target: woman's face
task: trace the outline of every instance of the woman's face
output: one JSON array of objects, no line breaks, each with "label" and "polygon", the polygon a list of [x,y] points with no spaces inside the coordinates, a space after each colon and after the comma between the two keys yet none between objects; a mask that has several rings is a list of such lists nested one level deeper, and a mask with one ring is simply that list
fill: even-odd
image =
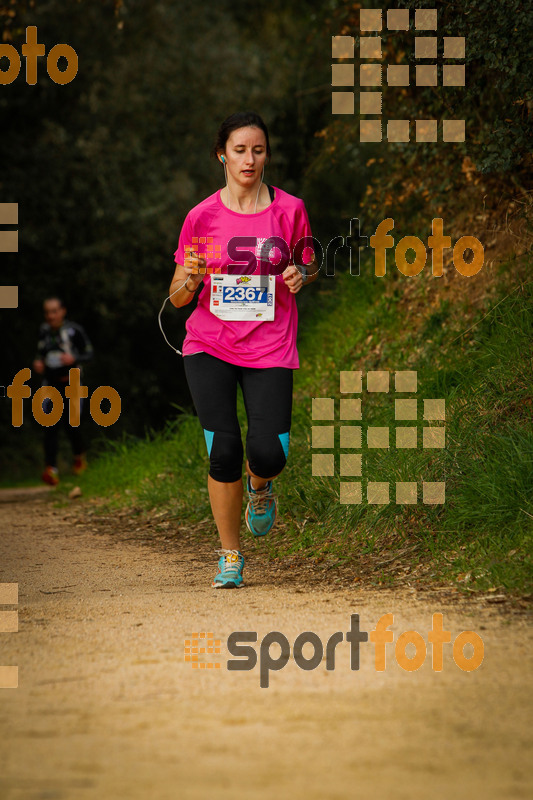
[{"label": "woman's face", "polygon": [[232,178],[243,186],[250,186],[260,179],[266,158],[266,140],[264,132],[258,127],[246,126],[233,131],[228,138],[224,155],[228,172]]}]

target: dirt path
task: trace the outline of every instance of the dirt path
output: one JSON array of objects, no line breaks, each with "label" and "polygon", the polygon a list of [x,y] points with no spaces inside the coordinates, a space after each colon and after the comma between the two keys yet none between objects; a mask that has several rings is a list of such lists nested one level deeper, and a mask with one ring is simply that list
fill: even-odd
[{"label": "dirt path", "polygon": [[[199,552],[185,539],[150,545],[121,536],[120,524],[96,527],[80,506],[74,512],[53,507],[45,495],[0,497],[0,583],[19,583],[19,632],[0,634],[0,664],[19,666],[19,688],[0,690],[0,797],[4,800],[150,799],[163,800],[301,798],[308,800],[344,800],[349,797],[462,800],[531,798],[531,674],[532,634],[526,616],[504,614],[500,606],[465,601],[445,602],[436,595],[313,586],[269,580],[269,564],[258,550],[245,563],[246,588],[236,591],[214,591],[210,587],[216,557],[210,549]],[[259,665],[248,671],[228,671],[227,636],[233,631],[258,631],[258,645],[269,631],[281,631],[291,644],[302,631],[316,631],[324,644],[335,631],[348,632],[351,614],[360,614],[361,629],[370,632],[384,613],[394,613],[394,642],[403,631],[418,630],[426,642],[433,613],[441,611],[453,641],[462,630],[475,630],[484,641],[484,661],[476,671],[464,672],[453,661],[450,645],[445,645],[443,671],[431,669],[431,646],[420,670],[408,672],[395,663],[394,644],[387,644],[387,670],[375,671],[373,643],[361,644],[360,670],[350,670],[350,645],[344,640],[336,649],[336,671],[327,671],[323,660],[313,671],[304,671],[291,659],[282,670],[270,673],[269,688],[260,688]],[[200,656],[204,664],[218,658],[221,668],[194,668],[184,660],[184,639],[205,630],[221,640],[221,656]],[[270,653],[276,658],[281,650],[273,645]]]}]

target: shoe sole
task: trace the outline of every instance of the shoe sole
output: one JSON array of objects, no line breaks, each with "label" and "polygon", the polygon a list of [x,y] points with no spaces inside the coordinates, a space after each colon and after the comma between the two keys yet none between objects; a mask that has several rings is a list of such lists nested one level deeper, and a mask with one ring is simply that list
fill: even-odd
[{"label": "shoe sole", "polygon": [[236,584],[232,581],[227,581],[229,582],[223,583],[218,582],[213,584],[212,583],[212,588],[241,588],[244,584],[242,581],[240,584]]}]

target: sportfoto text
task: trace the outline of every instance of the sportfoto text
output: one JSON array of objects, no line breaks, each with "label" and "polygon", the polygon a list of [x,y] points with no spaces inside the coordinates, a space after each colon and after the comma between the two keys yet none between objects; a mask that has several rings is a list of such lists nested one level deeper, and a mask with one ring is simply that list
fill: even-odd
[{"label": "sportfoto text", "polygon": [[[387,613],[380,617],[374,629],[369,633],[359,629],[359,614],[351,614],[351,628],[346,634],[346,640],[350,645],[350,670],[359,670],[359,652],[361,643],[370,641],[374,646],[375,671],[384,671],[386,667],[386,644],[394,642],[394,634],[389,628],[394,622],[393,613]],[[291,646],[285,635],[278,631],[271,631],[261,639],[259,653],[260,688],[269,688],[269,672],[283,669],[291,657]],[[399,636],[395,644],[394,653],[397,664],[406,671],[416,671],[425,663],[427,651],[426,642],[420,633],[410,629]],[[481,665],[484,655],[484,644],[480,636],[473,631],[463,631],[455,638],[452,648],[453,661],[461,670],[469,672],[475,670]],[[258,654],[253,647],[244,643],[257,642],[257,632],[232,632],[227,639],[227,647],[231,655],[241,657],[237,660],[227,660],[227,670],[252,670],[257,666]],[[315,632],[307,631],[297,636],[292,647],[292,657],[301,670],[312,671],[320,665],[324,656],[324,647],[319,636]],[[432,646],[432,670],[439,673],[443,668],[443,645],[451,642],[451,632],[443,629],[443,615],[435,612],[432,616],[432,628],[427,635],[427,640]],[[339,631],[331,635],[326,644],[326,670],[335,670],[335,654],[337,645],[344,640],[344,634]],[[313,652],[311,656],[305,657],[302,652],[305,645],[311,645]],[[463,650],[468,643],[473,649],[473,653],[469,658],[465,657]],[[273,644],[281,649],[279,656],[273,656],[270,651]],[[406,650],[409,645],[414,646],[414,655],[408,656]]]},{"label": "sportfoto text", "polygon": [[[321,270],[324,266],[326,276],[335,275],[335,260],[337,252],[347,246],[349,255],[350,275],[360,275],[360,250],[368,245],[362,242],[369,238],[358,233],[352,235],[352,223],[356,223],[359,232],[359,218],[351,218],[350,223],[350,236],[336,236],[323,248],[319,240],[314,237],[304,237],[297,242],[292,253],[290,246],[282,237],[274,236],[261,240],[254,236],[237,236],[230,239],[227,245],[227,255],[236,263],[228,265],[228,271],[237,274],[252,274],[257,267],[256,251],[259,243],[260,274],[280,275],[291,262],[300,267],[307,264],[302,260],[304,249],[313,249]],[[390,232],[394,227],[394,219],[388,218],[378,224],[375,234],[370,237],[369,243],[374,252],[374,270],[377,277],[386,276],[387,249],[394,249],[394,260],[399,271],[406,276],[416,276],[424,269],[428,256],[426,245],[417,236],[404,236],[396,246]],[[467,235],[459,238],[453,245],[452,260],[456,270],[465,277],[470,277],[478,273],[484,265],[484,247],[476,237]],[[443,251],[452,247],[451,236],[444,236],[444,224],[442,218],[434,218],[432,222],[432,230],[426,243],[431,251],[432,275],[440,278],[443,274]],[[270,253],[276,247],[282,254],[276,263],[270,262]],[[352,265],[352,247],[358,247],[358,262],[356,266]],[[411,249],[415,255],[414,261],[407,261],[406,254]],[[466,261],[464,255],[468,252],[472,260]]]}]

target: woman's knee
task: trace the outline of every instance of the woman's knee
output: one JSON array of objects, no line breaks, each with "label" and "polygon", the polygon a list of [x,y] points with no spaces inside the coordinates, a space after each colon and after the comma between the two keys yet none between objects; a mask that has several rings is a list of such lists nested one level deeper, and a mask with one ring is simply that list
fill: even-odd
[{"label": "woman's knee", "polygon": [[247,456],[250,468],[253,474],[259,477],[266,478],[272,477],[280,473],[283,469],[287,461],[289,445],[289,432],[279,434],[272,433],[249,436],[247,440]]},{"label": "woman's knee", "polygon": [[242,475],[243,447],[240,434],[217,431],[209,431],[204,428],[204,434],[206,442],[210,463],[209,475],[215,480],[221,482],[234,482],[240,479]]}]

